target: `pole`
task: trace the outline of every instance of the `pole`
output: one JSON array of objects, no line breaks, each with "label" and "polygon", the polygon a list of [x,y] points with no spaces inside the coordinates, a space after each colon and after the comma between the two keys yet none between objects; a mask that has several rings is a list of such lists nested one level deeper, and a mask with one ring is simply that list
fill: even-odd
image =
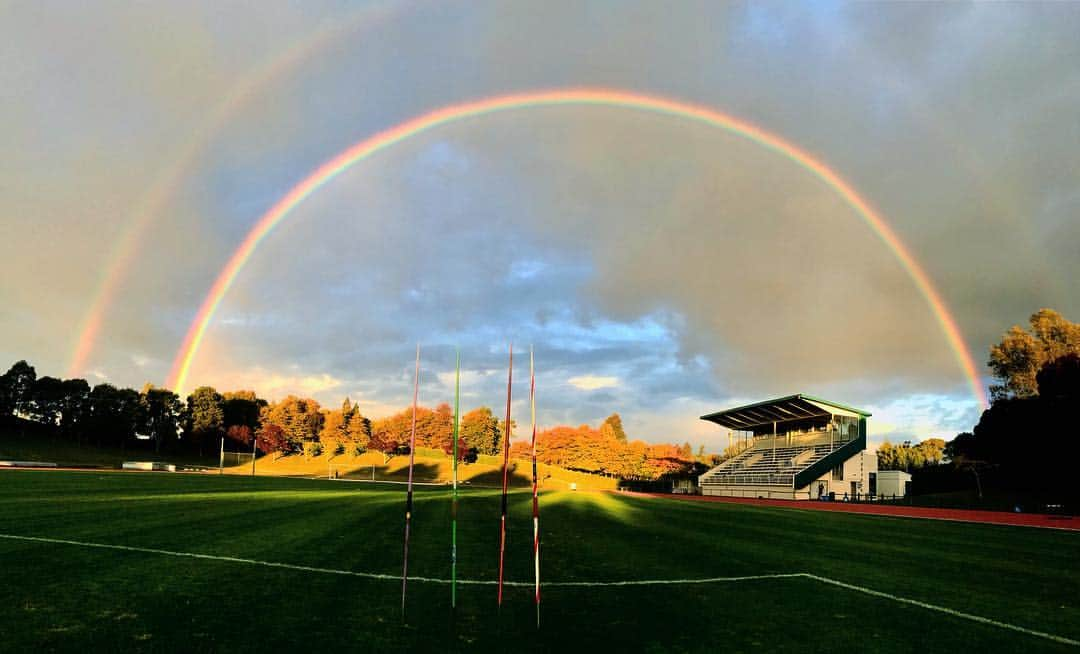
[{"label": "pole", "polygon": [[531,420],[531,449],[533,493],[533,516],[534,536],[533,547],[534,569],[534,600],[536,611],[536,623],[538,629],[540,624],[540,555],[539,550],[540,544],[539,523],[538,484],[536,442],[537,429],[536,424],[535,381],[533,350],[530,345],[530,398]]},{"label": "pole", "polygon": [[456,354],[455,379],[454,413],[452,435],[453,442],[452,449],[453,458],[452,469],[451,544],[451,603],[452,609],[456,610],[456,583],[457,561],[457,539],[458,487],[458,462],[459,456],[458,447],[460,414],[459,410],[460,386],[460,350]]},{"label": "pole", "polygon": [[220,452],[219,461],[219,475],[223,475],[224,451],[224,435],[221,438]]},{"label": "pole", "polygon": [[776,423],[774,420],[773,425],[773,444],[772,442],[773,448],[773,460],[775,464],[776,443],[777,437],[777,430]]},{"label": "pole", "polygon": [[413,478],[417,408],[420,356],[420,347],[418,343],[416,351],[412,421],[410,440],[410,451],[404,538],[401,611],[403,621],[405,614],[405,604],[407,580],[408,558],[409,541],[413,495]]},{"label": "pole", "polygon": [[511,342],[509,350],[509,358],[505,428],[503,451],[504,456],[503,465],[503,476],[501,506],[500,542],[498,578],[498,605],[501,609],[503,593],[505,544],[506,537],[507,503],[508,471],[508,464],[512,433],[511,420],[512,374],[513,348]]},{"label": "pole", "polygon": [[251,474],[253,478],[255,475],[255,465],[257,450],[257,437],[253,432],[252,437],[253,444],[252,451],[252,469]]}]

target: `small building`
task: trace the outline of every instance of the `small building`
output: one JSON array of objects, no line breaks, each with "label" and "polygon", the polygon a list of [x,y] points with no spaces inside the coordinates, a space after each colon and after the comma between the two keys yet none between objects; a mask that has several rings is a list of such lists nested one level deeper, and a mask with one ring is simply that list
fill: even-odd
[{"label": "small building", "polygon": [[905,497],[908,493],[912,477],[909,473],[903,471],[893,470],[886,470],[877,472],[877,493],[884,497]]},{"label": "small building", "polygon": [[711,413],[700,418],[731,429],[741,452],[700,476],[699,483],[703,495],[779,499],[853,498],[882,492],[875,488],[877,469],[877,453],[866,452],[868,412],[802,393]]}]

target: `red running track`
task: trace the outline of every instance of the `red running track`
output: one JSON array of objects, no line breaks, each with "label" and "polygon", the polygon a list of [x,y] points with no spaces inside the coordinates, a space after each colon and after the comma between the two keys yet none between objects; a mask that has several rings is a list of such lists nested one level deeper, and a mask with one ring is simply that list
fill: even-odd
[{"label": "red running track", "polygon": [[815,510],[897,517],[916,518],[1057,529],[1080,531],[1080,520],[1071,516],[956,509],[854,503],[744,498],[626,492],[631,495],[691,501],[731,503],[805,510]]}]

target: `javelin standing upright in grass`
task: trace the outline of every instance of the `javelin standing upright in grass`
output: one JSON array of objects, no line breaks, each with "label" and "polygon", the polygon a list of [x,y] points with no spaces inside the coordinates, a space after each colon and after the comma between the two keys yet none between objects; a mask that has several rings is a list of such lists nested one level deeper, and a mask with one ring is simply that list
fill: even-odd
[{"label": "javelin standing upright in grass", "polygon": [[536,610],[537,629],[540,624],[540,557],[538,485],[536,441],[537,428],[536,424],[535,379],[533,351],[530,345],[530,398],[531,420],[531,445],[533,500],[533,516],[534,536],[533,549],[535,585],[534,590],[534,599]]},{"label": "javelin standing upright in grass", "polygon": [[451,537],[451,603],[452,609],[456,609],[457,544],[456,539],[458,503],[458,456],[459,423],[460,413],[459,408],[460,386],[460,350],[456,354],[454,413],[452,435],[453,440],[452,451],[453,455],[452,472]]},{"label": "javelin standing upright in grass", "polygon": [[420,354],[420,347],[418,343],[416,353],[414,385],[414,392],[410,441],[409,445],[410,449],[408,474],[407,497],[405,521],[401,608],[403,620],[405,613],[405,605],[407,578],[409,542],[413,495],[413,478],[415,443]]},{"label": "javelin standing upright in grass", "polygon": [[504,434],[503,452],[504,456],[501,507],[500,540],[498,579],[498,605],[501,609],[503,593],[505,544],[506,540],[507,505],[508,471],[508,465],[512,431],[511,424],[512,369],[513,355],[512,342],[509,349],[509,359],[506,408]]}]

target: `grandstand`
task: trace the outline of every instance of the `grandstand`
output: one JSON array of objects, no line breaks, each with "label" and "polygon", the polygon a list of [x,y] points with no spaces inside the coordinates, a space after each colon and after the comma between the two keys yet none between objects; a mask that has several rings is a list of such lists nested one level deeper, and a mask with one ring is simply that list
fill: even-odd
[{"label": "grandstand", "polygon": [[822,495],[839,499],[876,494],[877,454],[866,451],[867,419],[871,413],[801,393],[708,414],[700,418],[728,428],[745,449],[699,477],[701,492],[705,495],[781,499],[819,499]]}]

